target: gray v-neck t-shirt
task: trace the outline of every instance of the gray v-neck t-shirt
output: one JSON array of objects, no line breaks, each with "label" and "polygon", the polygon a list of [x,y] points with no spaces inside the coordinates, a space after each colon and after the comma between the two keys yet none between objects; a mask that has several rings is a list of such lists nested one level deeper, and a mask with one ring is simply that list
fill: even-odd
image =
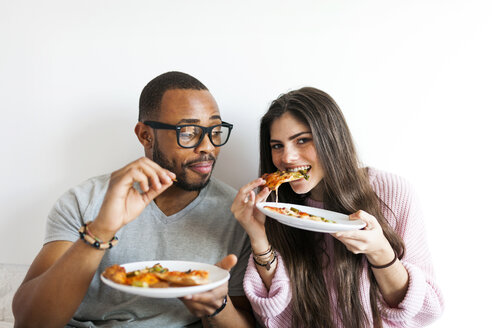
[{"label": "gray v-neck t-shirt", "polygon": [[[232,215],[230,208],[236,192],[232,187],[212,178],[210,182],[189,205],[175,215],[167,216],[152,201],[144,210],[139,217],[122,228],[116,234],[120,241],[113,249],[107,250],[93,279],[85,297],[68,326],[73,327],[189,327],[201,326],[200,319],[192,315],[179,299],[162,299],[137,296],[118,291],[105,285],[100,279],[101,271],[110,265],[153,260],[172,260],[191,261],[214,264],[230,253],[238,256],[238,264],[230,271],[229,296],[239,296],[244,295],[242,284],[244,272],[250,252],[250,247],[247,235]],[[75,242],[79,238],[78,230],[84,222],[95,220],[108,187],[110,175],[102,175],[88,180],[66,192],[55,204],[48,217],[45,243],[62,240]]]}]

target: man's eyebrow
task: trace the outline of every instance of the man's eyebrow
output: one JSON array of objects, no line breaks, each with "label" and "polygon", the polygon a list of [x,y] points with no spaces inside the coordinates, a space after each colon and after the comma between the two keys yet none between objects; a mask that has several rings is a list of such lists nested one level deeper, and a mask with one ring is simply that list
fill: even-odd
[{"label": "man's eyebrow", "polygon": [[197,119],[181,119],[176,125],[182,124],[183,123],[187,123],[191,124],[198,123],[201,121]]},{"label": "man's eyebrow", "polygon": [[[198,119],[182,119],[175,125],[184,124],[182,123],[189,124],[193,124],[200,123],[200,120]],[[208,119],[213,120],[221,120],[221,116],[219,115],[213,115]]]}]

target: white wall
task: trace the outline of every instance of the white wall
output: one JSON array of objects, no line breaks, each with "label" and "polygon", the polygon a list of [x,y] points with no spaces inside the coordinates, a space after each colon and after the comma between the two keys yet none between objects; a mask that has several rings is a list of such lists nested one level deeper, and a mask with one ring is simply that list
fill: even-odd
[{"label": "white wall", "polygon": [[252,1],[244,2],[222,1],[14,1],[0,0],[0,104],[2,121],[0,170],[4,184],[0,196],[0,262],[30,263],[42,245],[46,215],[53,203],[65,190],[89,177],[111,171],[142,155],[142,150],[133,134],[140,91],[152,77],[169,70],[183,70],[202,80],[216,97],[225,120],[235,123],[232,139],[222,152],[215,175],[237,187],[256,177],[258,121],[270,101],[280,93],[306,85],[316,86],[330,93],[344,110],[363,160],[367,164],[401,174],[410,180],[418,190],[426,213],[428,234],[439,280],[447,301],[446,315],[433,327],[483,327],[491,286],[484,267],[488,260],[491,192],[490,153],[490,89],[492,85],[491,8],[487,1],[304,1]]}]

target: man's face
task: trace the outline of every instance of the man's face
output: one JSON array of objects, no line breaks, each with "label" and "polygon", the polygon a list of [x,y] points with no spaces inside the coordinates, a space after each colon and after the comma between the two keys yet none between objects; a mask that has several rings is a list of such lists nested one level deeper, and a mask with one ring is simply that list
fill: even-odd
[{"label": "man's face", "polygon": [[[196,148],[183,148],[178,145],[175,130],[159,130],[155,129],[155,141],[152,154],[153,160],[164,168],[174,172],[177,177],[176,185],[184,190],[191,191],[199,190],[206,186],[210,179],[220,148],[213,145],[207,134]],[[210,92],[203,90],[174,89],[166,91],[163,96],[157,121],[173,125],[194,124],[206,127],[222,123],[218,107]]]}]

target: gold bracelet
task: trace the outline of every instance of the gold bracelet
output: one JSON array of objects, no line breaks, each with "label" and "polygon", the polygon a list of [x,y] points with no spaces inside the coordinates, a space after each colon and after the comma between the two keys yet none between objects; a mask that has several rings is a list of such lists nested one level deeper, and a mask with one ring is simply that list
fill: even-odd
[{"label": "gold bracelet", "polygon": [[271,245],[269,249],[266,253],[260,255],[256,255],[253,251],[253,259],[256,264],[260,266],[265,267],[267,271],[269,271],[271,267],[271,266],[275,261],[277,258],[277,254],[275,250],[272,250],[272,249]]},{"label": "gold bracelet", "polygon": [[251,249],[254,256],[256,256],[260,257],[268,255],[271,251],[272,253],[272,247],[270,244],[268,250],[262,253],[258,254],[254,253],[253,249]]}]

